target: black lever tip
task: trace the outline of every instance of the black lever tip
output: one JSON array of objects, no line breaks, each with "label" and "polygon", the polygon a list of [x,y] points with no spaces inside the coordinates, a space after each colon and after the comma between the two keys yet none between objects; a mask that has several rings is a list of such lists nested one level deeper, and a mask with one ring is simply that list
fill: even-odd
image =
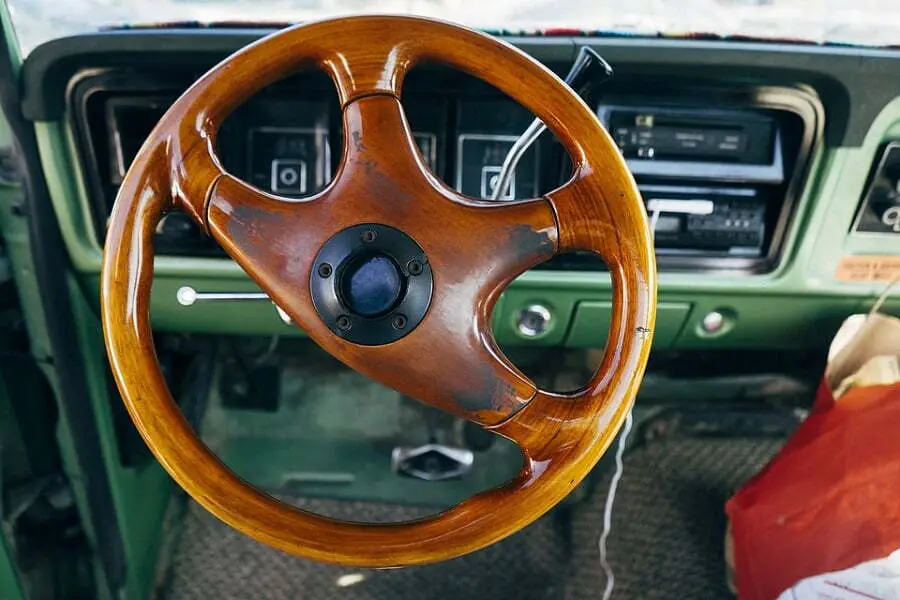
[{"label": "black lever tip", "polygon": [[592,88],[608,80],[613,74],[613,69],[596,51],[587,46],[581,46],[577,56],[569,72],[565,78],[565,82],[582,98],[586,98]]}]

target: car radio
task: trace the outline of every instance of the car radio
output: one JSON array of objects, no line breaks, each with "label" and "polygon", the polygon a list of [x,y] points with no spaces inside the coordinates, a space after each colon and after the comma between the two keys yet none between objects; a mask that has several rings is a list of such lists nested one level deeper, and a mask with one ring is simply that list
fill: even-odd
[{"label": "car radio", "polygon": [[[730,268],[755,269],[765,261],[776,235],[789,173],[784,157],[794,151],[785,144],[788,131],[781,113],[750,108],[716,109],[679,105],[653,106],[632,98],[619,97],[598,108],[597,114],[626,160],[644,200],[662,268],[697,268],[699,259],[706,268]],[[585,256],[571,255],[550,262],[546,268],[602,268],[601,264]]]},{"label": "car radio", "polygon": [[753,110],[717,110],[673,106],[661,107],[611,104],[600,108],[598,114],[626,159],[636,179],[646,205],[658,252],[664,254],[702,253],[723,256],[760,257],[764,255],[767,238],[767,208],[772,189],[785,181],[785,170],[778,123],[772,114]]}]

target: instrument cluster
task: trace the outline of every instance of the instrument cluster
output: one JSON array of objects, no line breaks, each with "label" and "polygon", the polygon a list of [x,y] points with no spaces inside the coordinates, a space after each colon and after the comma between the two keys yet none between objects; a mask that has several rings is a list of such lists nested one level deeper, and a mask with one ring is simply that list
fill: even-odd
[{"label": "instrument cluster", "polygon": [[[236,114],[223,139],[220,156],[229,170],[259,188],[286,197],[301,198],[314,194],[328,184],[340,160],[341,126],[336,107],[326,103],[267,101],[259,104],[249,103],[246,109]],[[449,186],[464,194],[477,199],[490,199],[507,152],[531,120],[531,114],[513,102],[500,99],[476,100],[450,100],[426,97],[405,99],[404,105],[413,136],[425,164]],[[547,143],[542,139],[527,152],[518,165],[502,200],[533,198],[539,193],[541,146]]]},{"label": "instrument cluster", "polygon": [[[261,189],[280,196],[297,199],[311,196],[327,187],[339,165],[342,141],[340,111],[336,99],[324,94],[296,94],[283,91],[261,94],[235,111],[223,124],[217,140],[219,157],[226,170]],[[511,99],[492,97],[453,97],[425,94],[411,94],[404,98],[404,109],[423,161],[448,186],[475,199],[491,199],[507,152],[534,117]],[[138,150],[175,96],[113,96],[105,103],[107,188],[119,185]],[[533,198],[541,194],[543,180],[548,190],[559,184],[564,154],[547,133],[522,156],[501,200]],[[157,251],[162,254],[193,255],[218,255],[221,250],[202,236],[185,216],[175,212],[165,218],[158,228]],[[107,212],[115,195],[109,194]],[[546,157],[559,157],[547,164]]]},{"label": "instrument cluster", "polygon": [[[596,114],[625,158],[645,201],[662,269],[764,271],[774,264],[808,158],[813,129],[801,93],[751,88],[741,100],[732,89],[701,92],[692,88],[648,87],[645,82],[620,81],[599,99]],[[307,74],[264,89],[232,113],[222,125],[217,138],[219,160],[228,171],[260,189],[286,198],[306,198],[326,188],[339,167],[343,145],[341,111],[332,83],[326,77]],[[485,84],[433,69],[411,74],[403,93],[403,109],[424,163],[449,187],[473,199],[492,200],[506,156],[535,119],[527,109]],[[78,111],[90,143],[83,145],[96,168],[86,170],[89,182],[93,175],[98,202],[92,206],[101,233],[126,170],[151,130],[178,94],[158,92],[167,78],[140,77],[123,81],[120,74],[111,79],[87,80]],[[550,133],[543,133],[520,158],[500,201],[535,198],[563,184],[572,174],[571,159]],[[180,212],[172,212],[158,225],[156,253],[183,256],[223,256],[223,251]],[[574,254],[555,258],[540,267],[554,269],[603,269],[596,257]]]}]

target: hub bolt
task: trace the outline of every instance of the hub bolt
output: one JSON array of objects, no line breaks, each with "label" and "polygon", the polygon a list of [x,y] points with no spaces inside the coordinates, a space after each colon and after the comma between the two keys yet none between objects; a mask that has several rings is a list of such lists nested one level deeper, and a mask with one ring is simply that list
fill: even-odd
[{"label": "hub bolt", "polygon": [[418,260],[412,259],[407,264],[407,269],[408,273],[412,276],[416,276],[420,275],[423,271],[423,267],[422,263]]},{"label": "hub bolt", "polygon": [[392,321],[392,325],[395,329],[400,330],[405,328],[407,324],[407,317],[402,314],[398,314],[393,317]]}]

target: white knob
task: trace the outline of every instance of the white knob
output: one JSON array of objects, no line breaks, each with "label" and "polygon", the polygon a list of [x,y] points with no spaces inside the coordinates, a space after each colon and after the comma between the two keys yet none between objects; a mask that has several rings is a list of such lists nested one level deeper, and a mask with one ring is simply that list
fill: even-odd
[{"label": "white knob", "polygon": [[176,293],[176,301],[183,306],[191,306],[197,301],[197,291],[193,288],[189,286],[181,286]]}]

